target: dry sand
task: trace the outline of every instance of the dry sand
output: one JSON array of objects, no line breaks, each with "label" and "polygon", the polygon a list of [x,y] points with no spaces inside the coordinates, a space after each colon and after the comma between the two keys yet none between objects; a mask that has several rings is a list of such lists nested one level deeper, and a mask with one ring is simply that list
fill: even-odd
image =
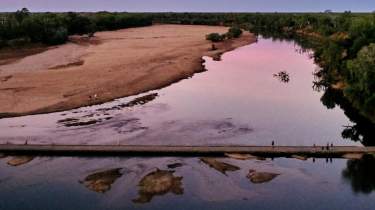
[{"label": "dry sand", "polygon": [[106,102],[114,99],[132,95],[169,85],[203,70],[202,63],[202,56],[218,56],[224,52],[255,42],[254,36],[246,32],[241,38],[227,41],[215,45],[219,50],[211,51],[211,42],[205,40],[205,35],[214,32],[223,33],[227,31],[227,27],[179,25],[155,25],[149,27],[137,28],[108,32],[99,32],[94,39],[88,42],[75,37],[70,43],[49,49],[38,54],[28,56],[13,62],[0,65],[0,116],[4,117],[60,111]]}]

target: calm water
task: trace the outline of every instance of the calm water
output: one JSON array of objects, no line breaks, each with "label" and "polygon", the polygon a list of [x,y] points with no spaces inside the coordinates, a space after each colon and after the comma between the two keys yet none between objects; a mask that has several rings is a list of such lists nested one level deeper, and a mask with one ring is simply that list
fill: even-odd
[{"label": "calm water", "polygon": [[[337,145],[358,145],[358,144],[342,138],[340,133],[351,123],[340,108],[327,109],[320,100],[323,93],[313,90],[313,73],[317,67],[307,55],[298,53],[299,47],[292,42],[276,42],[266,39],[260,39],[259,43],[243,47],[223,55],[222,61],[214,61],[209,58],[205,58],[208,71],[203,73],[197,74],[191,79],[181,81],[166,88],[135,96],[121,99],[98,106],[88,107],[66,112],[0,120],[0,142],[24,143],[27,139],[29,143],[84,144],[110,144],[195,145],[270,145],[273,140],[279,145],[307,145],[333,143]],[[289,77],[289,82],[283,82],[273,75],[285,70]],[[137,105],[129,101],[146,95],[145,105]],[[87,122],[92,125],[66,127],[66,125],[74,125]]]},{"label": "calm water", "polygon": [[[48,210],[71,209],[91,210],[118,209],[253,209],[268,209],[313,210],[354,209],[369,210],[375,208],[375,182],[374,159],[353,161],[339,160],[334,159],[331,164],[322,159],[318,159],[314,164],[311,160],[305,162],[297,160],[285,159],[267,160],[263,161],[255,160],[242,161],[229,159],[217,159],[221,161],[239,167],[236,171],[229,171],[224,174],[208,166],[197,158],[109,158],[105,159],[85,158],[45,158],[35,159],[27,164],[17,167],[7,166],[6,159],[0,161],[0,210],[25,210],[44,209]],[[102,188],[94,188],[85,182],[86,177],[97,172],[100,172],[117,168],[116,174],[108,175],[109,182],[101,181],[107,184]],[[251,168],[260,172],[267,172],[281,174],[271,181],[259,184],[254,183],[246,177]],[[164,183],[165,189],[150,184],[148,191],[143,190],[138,185],[142,178],[158,170],[160,176],[151,182]],[[181,162],[182,166],[169,171],[168,165]],[[100,192],[94,190],[102,189]]]},{"label": "calm water", "polygon": [[[84,144],[115,144],[221,145],[225,144],[244,145],[269,145],[274,139],[278,145],[305,145],[333,143],[337,145],[360,145],[340,137],[344,127],[352,124],[340,108],[327,110],[320,100],[322,92],[313,91],[313,72],[317,67],[307,55],[298,53],[299,48],[292,42],[277,42],[261,39],[259,43],[243,47],[225,54],[220,62],[205,57],[207,72],[196,74],[192,79],[184,80],[166,88],[100,105],[65,112],[0,120],[0,142],[23,143],[27,140],[29,144],[35,143]],[[158,158],[110,158],[36,157],[31,161],[16,167],[7,164],[13,157],[0,158],[0,210],[54,209],[110,210],[123,209],[272,209],[340,210],[375,209],[375,159],[367,156],[361,160],[321,159],[304,161],[283,158],[272,160],[249,160],[243,161],[226,158],[207,159],[162,157]],[[289,82],[282,81],[273,75],[285,70],[289,76]],[[215,161],[222,167],[212,167],[211,161]],[[263,174],[263,180],[256,179],[255,175]],[[267,180],[264,176],[273,177]]]}]

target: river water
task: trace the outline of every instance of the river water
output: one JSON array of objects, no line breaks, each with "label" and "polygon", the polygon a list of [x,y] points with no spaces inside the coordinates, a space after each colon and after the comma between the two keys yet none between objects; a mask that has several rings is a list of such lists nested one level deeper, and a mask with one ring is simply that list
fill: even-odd
[{"label": "river water", "polygon": [[[328,109],[321,102],[322,93],[313,89],[313,72],[318,68],[309,57],[309,53],[302,53],[298,45],[293,42],[260,39],[258,43],[243,47],[223,55],[220,62],[205,57],[207,71],[162,89],[96,106],[82,108],[65,112],[0,120],[0,143],[57,144],[114,144],[147,145],[270,145],[273,140],[278,145],[307,145],[332,143],[336,145],[361,145],[342,137],[342,131],[353,124],[339,107]],[[17,209],[91,209],[256,209],[350,209],[375,209],[375,174],[373,157],[366,157],[360,160],[328,159],[310,159],[306,161],[285,158],[241,160],[226,158],[213,159],[168,157],[150,158],[89,158],[67,157],[36,157],[17,167],[6,164],[15,157],[0,158],[0,209],[8,210]]]},{"label": "river water", "polygon": [[[269,39],[260,39],[258,43],[243,47],[223,55],[221,61],[214,61],[210,58],[206,58],[205,66],[208,71],[196,75],[191,79],[184,80],[165,88],[99,105],[65,112],[0,120],[0,142],[23,143],[27,140],[29,144],[35,143],[42,144],[119,144],[142,145],[270,145],[273,140],[278,145],[324,145],[328,143],[336,145],[360,145],[351,141],[343,139],[341,133],[351,123],[340,108],[328,109],[319,101],[324,93],[313,90],[314,71],[318,68],[310,58],[308,53],[299,53],[299,46],[291,42],[275,42]],[[284,72],[284,77],[276,77],[280,72]]]}]

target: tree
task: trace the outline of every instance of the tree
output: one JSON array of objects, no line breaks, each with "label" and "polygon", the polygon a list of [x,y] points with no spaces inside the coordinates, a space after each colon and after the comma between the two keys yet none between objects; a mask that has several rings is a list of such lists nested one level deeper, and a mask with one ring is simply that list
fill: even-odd
[{"label": "tree", "polygon": [[228,30],[227,37],[230,38],[237,38],[241,36],[243,32],[242,31],[240,28],[236,27],[232,27]]},{"label": "tree", "polygon": [[224,40],[225,38],[224,36],[219,34],[220,33],[212,33],[207,35],[206,36],[206,40],[208,40],[214,42],[220,42]]},{"label": "tree", "polygon": [[60,27],[56,29],[55,29],[50,36],[47,42],[49,44],[54,45],[61,44],[65,43],[68,39],[68,30],[64,27]]},{"label": "tree", "polygon": [[20,24],[26,17],[27,17],[31,14],[29,10],[26,8],[22,8],[21,10],[17,10],[15,14],[15,17]]},{"label": "tree", "polygon": [[91,20],[87,17],[80,15],[76,14],[78,13],[69,12],[66,19],[66,25],[68,26],[68,30],[69,34],[77,34],[81,35],[85,34],[92,33],[94,29],[93,28]]},{"label": "tree", "polygon": [[358,107],[362,108],[367,113],[374,115],[375,113],[375,43],[373,43],[368,46],[362,48],[358,53],[357,58],[352,60],[348,61],[347,67],[349,72],[349,76],[348,80],[349,86],[345,89],[345,93],[354,103]]},{"label": "tree", "polygon": [[328,14],[332,13],[332,10],[328,9],[324,11],[324,13],[328,13]]}]

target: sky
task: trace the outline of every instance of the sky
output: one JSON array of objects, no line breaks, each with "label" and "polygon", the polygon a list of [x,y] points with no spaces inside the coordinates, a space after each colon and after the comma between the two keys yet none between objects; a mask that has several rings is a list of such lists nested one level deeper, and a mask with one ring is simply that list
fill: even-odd
[{"label": "sky", "polygon": [[328,9],[338,12],[349,10],[356,12],[367,12],[375,11],[375,0],[0,0],[0,12],[13,11],[25,7],[34,12],[38,12],[49,11],[53,12],[70,11],[116,11],[139,12],[317,12],[324,11]]}]

